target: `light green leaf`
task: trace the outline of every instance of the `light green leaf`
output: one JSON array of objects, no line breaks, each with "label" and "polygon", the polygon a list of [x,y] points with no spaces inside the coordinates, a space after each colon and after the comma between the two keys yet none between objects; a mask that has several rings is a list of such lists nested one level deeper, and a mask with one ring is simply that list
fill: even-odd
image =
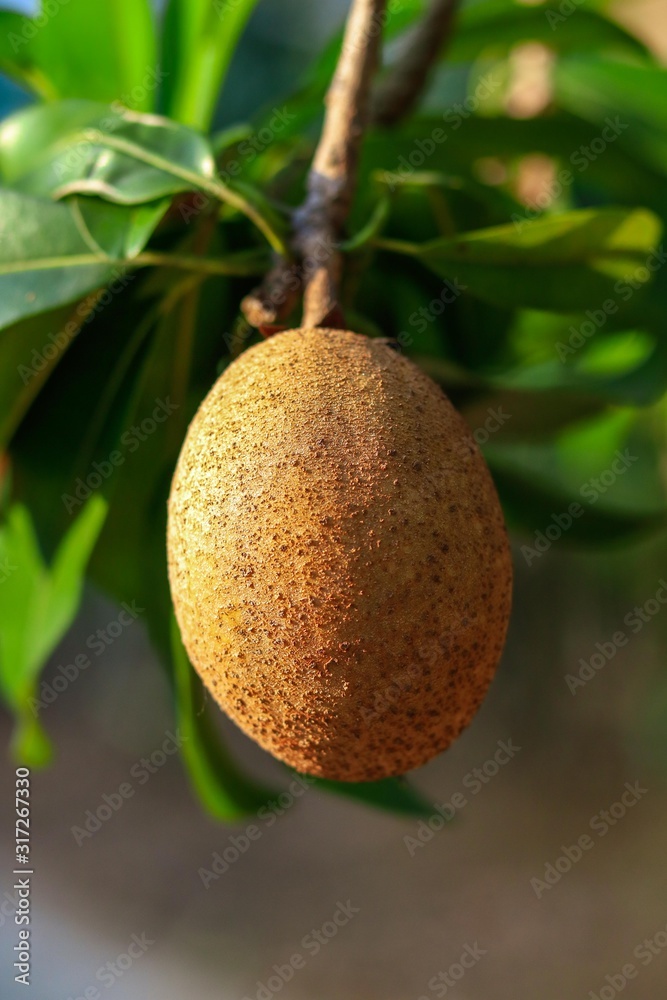
[{"label": "light green leaf", "polygon": [[92,497],[83,509],[62,541],[56,553],[50,569],[50,585],[44,597],[40,612],[43,624],[39,636],[35,637],[35,659],[43,661],[60,640],[75,617],[79,605],[85,570],[107,514],[107,502],[100,494]]},{"label": "light green leaf", "polygon": [[[618,405],[646,406],[656,402],[663,396],[667,388],[667,339],[662,336],[648,353],[637,363],[607,372],[599,371],[587,365],[587,354],[583,351],[583,357],[577,362],[564,364],[556,361],[520,368],[504,377],[490,380],[510,390],[534,392],[548,392],[552,390],[563,390],[582,393]],[[631,339],[633,333],[624,335]]]},{"label": "light green leaf", "polygon": [[35,33],[32,19],[12,11],[0,10],[0,71],[47,100],[53,100],[58,96],[54,86],[35,61],[35,56],[29,41],[29,36]]},{"label": "light green leaf", "polygon": [[49,80],[60,97],[67,98],[85,97],[106,102],[117,101],[138,110],[151,110],[155,105],[160,74],[157,62],[157,46],[152,5],[148,0],[107,0],[102,4],[92,4],[87,0],[68,0],[67,4],[59,4],[55,13],[44,10],[45,24],[38,26],[30,45],[36,64]]},{"label": "light green leaf", "polygon": [[[44,563],[29,513],[25,507],[14,504],[0,530],[0,559],[3,569],[0,579],[0,694],[17,715],[19,730],[14,743],[24,756],[31,755],[38,763],[46,750],[31,704],[39,673],[73,621],[79,606],[86,567],[107,513],[106,501],[96,495],[88,503],[63,539],[50,568]],[[34,746],[35,754],[29,749]]]},{"label": "light green leaf", "polygon": [[164,68],[167,73],[162,109],[166,114],[187,125],[205,130],[209,129],[218,98],[240,35],[258,0],[169,0],[164,20],[163,31]]}]

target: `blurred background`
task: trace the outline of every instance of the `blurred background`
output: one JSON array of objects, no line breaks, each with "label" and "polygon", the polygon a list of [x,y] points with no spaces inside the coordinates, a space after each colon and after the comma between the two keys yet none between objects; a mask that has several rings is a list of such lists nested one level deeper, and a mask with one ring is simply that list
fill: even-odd
[{"label": "blurred background", "polygon": [[[168,683],[139,621],[126,628],[40,715],[58,753],[50,767],[32,775],[33,963],[30,990],[11,982],[15,932],[12,897],[14,763],[7,756],[2,767],[0,996],[54,1000],[113,996],[113,1000],[259,998],[401,1000],[450,995],[460,1000],[569,1000],[625,994],[637,1000],[661,997],[667,977],[667,914],[664,853],[667,824],[667,608],[654,599],[667,575],[667,540],[663,531],[643,540],[579,550],[559,541],[529,564],[520,547],[532,542],[527,533],[515,535],[515,603],[507,648],[489,696],[474,723],[449,751],[412,776],[419,790],[433,804],[448,803],[457,792],[467,800],[450,824],[428,835],[424,823],[311,789],[267,815],[226,827],[206,817],[192,792],[178,755],[158,751],[177,729]],[[285,94],[344,17],[344,1],[305,5],[295,0],[260,2],[241,41],[215,122],[221,127],[245,118],[271,95]],[[79,616],[42,675],[48,685],[86,648],[87,637],[118,619],[119,607],[89,585]],[[647,43],[659,61],[667,58],[667,2],[630,0],[613,5],[612,14]],[[288,787],[284,770],[224,720],[219,721],[240,764],[278,789]],[[135,791],[90,835],[82,835],[87,814],[129,781]],[[0,76],[0,111],[4,116],[28,101],[24,91]],[[621,800],[627,783],[645,788],[636,804],[613,809],[604,834],[595,817]],[[536,162],[524,176],[528,206],[545,181]],[[594,845],[569,867],[561,858],[585,834]],[[341,902],[359,910],[340,928],[331,922]],[[493,767],[499,741],[517,748],[509,762]],[[560,857],[562,870],[552,885],[535,886]],[[305,959],[288,980],[279,972],[297,952]],[[4,746],[10,742],[12,721],[4,711],[0,718]],[[227,870],[214,874],[214,855],[226,852]],[[629,962],[638,972],[627,984],[617,977]],[[540,99],[529,77],[521,100]],[[612,636],[626,631],[627,644],[613,647]],[[127,962],[133,934],[143,943]],[[584,660],[589,680],[574,686]],[[318,949],[309,935],[323,928]],[[461,965],[465,952],[482,956]],[[664,407],[651,418],[664,425]]]}]

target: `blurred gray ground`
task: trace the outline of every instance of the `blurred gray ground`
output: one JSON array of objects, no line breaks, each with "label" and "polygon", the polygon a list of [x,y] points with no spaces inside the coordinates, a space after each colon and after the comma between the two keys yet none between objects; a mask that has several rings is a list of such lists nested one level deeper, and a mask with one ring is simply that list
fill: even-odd
[{"label": "blurred gray ground", "polygon": [[[249,997],[297,952],[306,962],[275,994],[290,1000],[393,1000],[450,995],[460,1000],[569,1000],[595,994],[629,961],[640,970],[626,991],[633,1000],[653,1000],[663,994],[667,971],[667,950],[645,966],[632,956],[635,948],[667,927],[664,850],[667,813],[666,606],[574,696],[563,679],[623,625],[624,616],[653,596],[667,565],[664,543],[609,555],[570,555],[556,545],[529,568],[518,550],[515,610],[507,652],[490,695],[476,721],[452,749],[413,776],[433,803],[446,803],[458,790],[469,800],[454,822],[410,855],[403,837],[416,836],[417,823],[310,790],[273,825],[256,820],[261,836],[207,889],[198,875],[246,826],[220,827],[202,815],[175,755],[143,782],[134,766],[160,746],[173,724],[165,682],[138,625],[130,627],[41,716],[58,749],[56,763],[33,778],[33,983],[29,992],[11,982],[11,950],[17,930],[8,920],[0,931],[1,997],[46,1000],[92,997],[221,1000]],[[115,619],[119,609],[92,595],[46,677],[82,650],[89,633]],[[136,793],[79,847],[71,829],[129,778]],[[586,832],[595,845],[539,900],[530,883]],[[243,766],[286,788],[286,773],[231,726],[225,726]],[[649,790],[604,837],[590,830],[590,820],[620,798],[626,781]],[[4,764],[0,791],[3,888],[10,885],[13,770]],[[493,756],[501,739],[522,748],[476,793],[467,774]],[[321,928],[348,899],[359,912],[315,953],[310,931]],[[120,975],[96,979],[98,970],[125,953],[134,934],[154,942]],[[485,952],[454,989],[431,981],[458,961],[467,945]]]}]

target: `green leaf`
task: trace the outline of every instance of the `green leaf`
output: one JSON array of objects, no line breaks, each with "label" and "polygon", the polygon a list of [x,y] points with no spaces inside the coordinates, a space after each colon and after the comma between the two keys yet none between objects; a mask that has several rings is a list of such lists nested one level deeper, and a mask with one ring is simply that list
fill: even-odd
[{"label": "green leaf", "polygon": [[342,251],[348,253],[365,248],[371,241],[377,237],[382,230],[389,214],[390,206],[389,198],[382,196],[377,202],[370,217],[360,230],[346,240],[341,246]]},{"label": "green leaf", "polygon": [[53,100],[58,96],[53,84],[36,63],[34,53],[27,37],[35,32],[32,19],[12,11],[0,10],[0,71],[47,100]]},{"label": "green leaf", "polygon": [[580,514],[564,524],[553,544],[612,542],[631,539],[663,528],[667,522],[667,493],[661,471],[662,456],[649,415],[645,417],[631,410],[612,410],[567,429],[556,440],[526,444],[489,442],[485,450],[506,515],[511,526],[525,530],[534,538],[537,531],[543,532],[575,502]]},{"label": "green leaf", "polygon": [[[563,517],[572,503],[580,503],[581,498],[577,490],[570,492],[561,487],[555,488],[536,480],[531,468],[521,466],[514,455],[514,461],[509,452],[515,452],[515,445],[505,453],[499,454],[495,448],[487,449],[486,455],[508,525],[512,530],[523,533],[522,542],[532,548],[537,532],[542,532],[555,523],[554,515]],[[558,542],[565,546],[580,544],[608,544],[622,542],[633,542],[664,529],[667,519],[666,513],[619,510],[598,506],[592,507],[586,506],[582,515],[572,519],[569,529],[558,536]],[[528,565],[541,556],[538,549],[538,555],[528,555]]]},{"label": "green leaf", "polygon": [[31,683],[72,622],[78,608],[85,569],[106,516],[106,502],[97,495],[88,503],[63,539],[51,566],[47,567],[43,562],[30,516],[26,508],[18,504],[11,508],[5,524],[0,530],[0,545],[4,558],[13,569],[10,574],[12,586],[0,589],[0,617],[1,627],[0,686],[9,703],[16,705],[26,685]]},{"label": "green leaf", "polygon": [[[126,276],[127,266],[171,266],[204,274],[260,274],[265,265],[264,252],[244,251],[216,259],[154,252],[139,256],[138,252],[162,213],[163,206],[150,205],[115,213],[104,210],[99,204],[78,202],[55,203],[0,188],[0,329],[17,321],[76,300],[95,289],[120,282],[121,287],[132,278]],[[107,256],[122,250],[134,255],[126,258]]]},{"label": "green leaf", "polygon": [[62,541],[50,568],[50,582],[49,591],[41,610],[42,622],[39,637],[35,640],[36,658],[43,662],[58,643],[74,619],[79,606],[85,570],[107,515],[107,503],[101,495],[94,495],[85,506]]},{"label": "green leaf", "polygon": [[[617,405],[646,406],[659,401],[667,388],[667,338],[661,337],[649,352],[638,363],[606,372],[597,370],[587,364],[588,356],[585,351],[579,363],[563,364],[557,361],[521,368],[500,378],[492,378],[491,382],[511,390],[546,391],[557,389],[583,393]],[[626,337],[631,338],[636,335],[629,333]]]},{"label": "green leaf", "polygon": [[[407,180],[423,169],[466,176],[478,161],[484,158],[500,159],[511,171],[522,157],[540,152],[557,160],[560,177],[565,171],[566,182],[554,184],[554,194],[571,200],[582,186],[595,197],[595,202],[636,207],[638,190],[641,190],[641,204],[656,211],[663,217],[667,217],[667,189],[664,182],[664,171],[640,158],[630,138],[624,143],[624,132],[607,144],[603,156],[593,153],[591,146],[605,127],[577,115],[561,111],[530,119],[472,116],[465,118],[449,107],[440,117],[432,115],[414,120],[391,132],[369,132],[362,151],[361,176],[364,184],[369,173],[382,170],[394,175],[393,181]],[[426,162],[420,151],[425,141],[432,141],[432,150]],[[525,220],[534,219],[537,213],[524,207],[520,213]]]},{"label": "green leaf", "polygon": [[171,631],[177,718],[179,728],[184,740],[182,754],[192,785],[206,811],[215,818],[225,822],[234,822],[257,811],[278,792],[260,786],[246,778],[236,766],[215,729],[209,712],[205,689],[191,666],[182,642],[177,622],[172,616]]},{"label": "green leaf", "polygon": [[163,199],[134,206],[119,205],[93,197],[73,195],[68,201],[71,211],[84,239],[91,249],[112,258],[129,260],[139,254],[146,244],[170,205],[170,199]]},{"label": "green leaf", "polygon": [[159,79],[153,9],[149,0],[105,0],[104,4],[90,4],[89,0],[68,0],[67,4],[59,5],[55,13],[44,10],[45,23],[41,27],[36,21],[34,38],[29,44],[35,63],[49,80],[60,97],[67,98],[87,97],[99,101],[116,101],[138,110],[150,110],[154,107]]},{"label": "green leaf", "polygon": [[667,338],[656,339],[636,332],[604,333],[600,330],[593,341],[566,363],[556,360],[537,363],[509,363],[503,368],[466,369],[449,359],[419,355],[413,360],[448,391],[460,395],[459,407],[473,429],[481,428],[485,444],[490,436],[484,433],[485,423],[492,411],[501,412],[508,418],[491,434],[490,445],[507,442],[553,439],[561,429],[608,410],[610,405],[644,407],[658,403],[667,389]]},{"label": "green leaf", "polygon": [[502,0],[488,0],[464,7],[456,23],[456,28],[452,42],[446,50],[444,58],[448,63],[473,61],[483,57],[504,55],[520,42],[539,42],[560,51],[616,49],[639,55],[648,55],[647,49],[637,38],[600,12],[580,4],[578,9],[563,13],[562,0],[530,5]]},{"label": "green leaf", "polygon": [[[16,490],[36,516],[41,538],[49,547],[70,521],[63,502],[54,503],[51,498],[74,494],[79,476],[85,482],[94,461],[105,462],[113,451],[120,451],[123,460],[104,484],[112,499],[110,514],[92,563],[97,583],[120,600],[137,599],[146,608],[150,622],[163,619],[162,629],[168,638],[168,600],[165,572],[166,497],[177,454],[193,411],[216,377],[216,367],[225,350],[223,335],[230,327],[248,283],[194,273],[183,273],[168,266],[173,258],[165,254],[164,268],[126,275],[127,287],[103,298],[83,333],[73,340],[59,364],[57,378],[47,380],[11,441]],[[131,430],[134,425],[149,421],[159,400],[179,405],[144,441]],[[207,307],[198,317],[192,349],[188,349],[189,321],[184,297],[203,284],[202,297]],[[215,247],[225,251],[217,231]],[[190,378],[185,397],[181,386]]]},{"label": "green leaf", "polygon": [[46,573],[30,516],[26,508],[16,504],[10,510],[0,530],[0,549],[2,553],[3,583],[0,589],[0,690],[5,700],[17,710],[31,688],[36,673],[42,665],[30,650],[29,645],[33,640],[27,627],[35,616],[35,607],[41,603],[41,591],[47,589]]},{"label": "green leaf", "polygon": [[[542,218],[526,224],[501,226],[460,235],[454,239],[442,239],[419,245],[384,239],[376,240],[377,247],[414,256],[443,278],[456,279],[474,295],[499,306],[520,307],[567,312],[582,311],[617,296],[616,284],[643,267],[643,284],[652,277],[645,267],[661,236],[662,225],[656,216],[646,210],[591,209]],[[641,294],[635,293],[635,307]]]},{"label": "green leaf", "polygon": [[262,194],[246,185],[233,188],[217,177],[212,149],[205,137],[171,120],[129,111],[119,112],[94,103],[75,101],[48,107],[32,107],[7,119],[0,128],[0,172],[12,186],[30,194],[60,198],[76,193],[98,196],[117,204],[136,205],[158,200],[182,191],[199,190],[221,202],[225,202],[251,219],[275,250],[286,251],[282,220],[276,220],[274,211],[267,208]]},{"label": "green leaf", "polygon": [[38,720],[30,713],[24,712],[20,716],[13,732],[11,742],[11,749],[12,755],[17,762],[37,769],[45,767],[50,763],[53,756],[53,748],[50,740]]},{"label": "green leaf", "polygon": [[434,814],[434,806],[404,778],[388,778],[373,782],[358,783],[342,782],[316,778],[314,786],[333,793],[338,794],[377,808],[408,816],[421,817],[428,817]]},{"label": "green leaf", "polygon": [[667,171],[667,75],[663,68],[628,65],[598,57],[587,56],[563,60],[556,68],[555,79],[556,97],[563,107],[600,126],[608,119],[621,122],[624,128],[619,141],[653,168],[658,170],[664,175]]},{"label": "green leaf", "polygon": [[211,145],[216,158],[232,147],[249,138],[253,135],[254,131],[251,125],[243,123],[231,126],[213,134],[211,137]]},{"label": "green leaf", "polygon": [[90,500],[61,542],[51,566],[47,567],[43,561],[30,515],[25,507],[16,504],[10,509],[5,523],[0,529],[0,559],[4,568],[4,578],[0,586],[0,693],[16,714],[19,728],[15,743],[23,756],[38,764],[44,756],[45,746],[31,704],[39,673],[73,621],[79,606],[85,570],[106,515],[107,507],[103,499],[97,495]]},{"label": "green leaf", "polygon": [[211,181],[215,172],[211,147],[204,137],[169,120],[127,111],[120,112],[94,102],[84,101],[65,101],[52,106],[39,105],[22,110],[6,119],[0,127],[0,169],[6,181],[28,193],[57,198],[74,193],[97,195],[115,203],[133,205],[156,200],[197,186],[202,181]]},{"label": "green leaf", "polygon": [[77,316],[70,305],[55,310],[30,317],[0,331],[0,451],[5,449],[11,437],[68,346],[71,338],[68,334],[58,337],[71,321],[71,337],[75,336],[83,320],[82,316]]},{"label": "green leaf", "polygon": [[[502,404],[513,418],[502,436],[542,435],[584,415],[590,414],[610,404],[619,405],[648,406],[659,401],[667,389],[667,348],[663,339],[656,344],[646,358],[622,371],[615,371],[605,374],[572,364],[562,364],[556,361],[508,369],[502,372],[469,371],[452,362],[433,357],[419,356],[413,358],[424,371],[447,388],[453,389],[462,387],[479,390],[496,390],[490,397],[488,391],[474,410],[480,412]],[[517,413],[526,415],[516,420]]]},{"label": "green leaf", "polygon": [[[470,218],[490,220],[498,224],[505,222],[513,213],[521,210],[522,205],[503,190],[483,184],[462,173],[446,174],[440,171],[414,171],[404,176],[384,171],[377,171],[372,178],[376,183],[394,193],[394,206],[411,216],[415,214],[417,199],[429,207],[431,216],[437,203],[436,194],[440,201],[442,215],[449,213],[448,228],[452,231],[459,231],[462,227],[471,228],[476,224]],[[445,231],[445,227],[441,225],[441,235],[452,235]]]},{"label": "green leaf", "polygon": [[[133,394],[130,408],[117,423],[119,438],[126,429],[150,414],[157,400],[169,400],[171,413],[140,446],[122,449],[125,459],[114,480],[114,502],[97,551],[94,572],[105,589],[117,595],[130,592],[146,606],[150,626],[162,649],[169,646],[168,621],[170,603],[166,578],[166,505],[171,477],[188,424],[205,390],[200,386],[201,366],[205,363],[207,389],[215,378],[215,363],[211,363],[211,353],[218,361],[222,347],[218,322],[228,291],[225,282],[211,280],[203,289],[201,278],[196,275],[174,281],[173,273],[165,270],[164,277],[171,287],[155,305],[152,312],[153,335],[143,359],[141,378]],[[200,387],[194,400],[191,395],[193,379]],[[147,553],[144,561],[135,559],[138,548]],[[137,364],[130,359],[127,367],[130,372]]]},{"label": "green leaf", "polygon": [[[94,470],[93,461],[107,463],[111,453],[117,450],[124,431],[130,432],[121,456],[125,463],[140,443],[149,450],[154,434],[143,443],[131,430],[135,420],[148,418],[157,401],[154,394],[150,410],[136,413],[136,397],[157,321],[155,298],[138,299],[140,276],[129,275],[130,283],[91,312],[86,328],[73,339],[58,364],[58,376],[47,379],[12,438],[11,447],[14,495],[31,509],[44,551],[53,553],[60,539],[70,528],[73,514],[78,513],[87,499],[86,480]],[[104,481],[98,492],[111,500],[123,467],[105,465]],[[144,606],[143,594],[133,587],[134,579],[114,595],[119,601],[136,599]],[[115,513],[127,519],[129,514],[111,501],[107,523],[98,544],[90,571],[94,569],[109,521]],[[134,550],[137,572],[148,567],[147,557],[136,561],[136,551],[144,551],[143,544]],[[153,486],[146,467],[147,487]],[[127,318],[132,315],[132,327],[128,331]],[[116,546],[116,560],[122,554]]]},{"label": "green leaf", "polygon": [[[312,63],[307,69],[297,90],[287,101],[287,110],[295,117],[286,134],[302,133],[306,126],[321,115],[324,97],[334,75],[343,40],[344,29],[342,26],[317,54]],[[383,28],[383,38],[386,45],[411,26],[424,9],[423,0],[402,0],[388,9]]]},{"label": "green leaf", "polygon": [[[118,127],[122,119],[119,113],[107,105],[88,100],[66,100],[45,104],[35,104],[22,109],[5,118],[0,125],[0,174],[4,183],[13,185],[24,176],[51,159],[60,143],[67,142],[68,137],[89,126],[98,125],[112,129]],[[86,151],[83,147],[76,151],[80,159]]]},{"label": "green leaf", "polygon": [[26,196],[17,192],[0,189],[0,328],[18,320],[73,301],[108,282],[114,274],[113,264],[91,249],[79,230],[68,206]]},{"label": "green leaf", "polygon": [[209,129],[220,91],[241,33],[258,0],[236,0],[229,2],[222,0],[169,0],[163,24],[163,55],[166,77],[162,110],[171,117],[187,125],[204,130]]}]

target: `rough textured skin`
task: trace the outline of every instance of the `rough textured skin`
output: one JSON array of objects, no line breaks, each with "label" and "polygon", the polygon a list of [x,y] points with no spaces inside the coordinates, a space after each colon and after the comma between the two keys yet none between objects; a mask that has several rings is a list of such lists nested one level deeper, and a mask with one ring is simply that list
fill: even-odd
[{"label": "rough textured skin", "polygon": [[384,342],[340,330],[296,330],[282,333],[246,351],[217,381],[191,424],[174,477],[169,506],[169,575],[177,616],[190,659],[219,704],[243,730],[274,755],[303,772],[346,781],[372,780],[413,770],[447,747],[472,719],[491,682],[504,642],[511,601],[511,562],[502,514],[490,475],[466,424],[434,382]]}]

